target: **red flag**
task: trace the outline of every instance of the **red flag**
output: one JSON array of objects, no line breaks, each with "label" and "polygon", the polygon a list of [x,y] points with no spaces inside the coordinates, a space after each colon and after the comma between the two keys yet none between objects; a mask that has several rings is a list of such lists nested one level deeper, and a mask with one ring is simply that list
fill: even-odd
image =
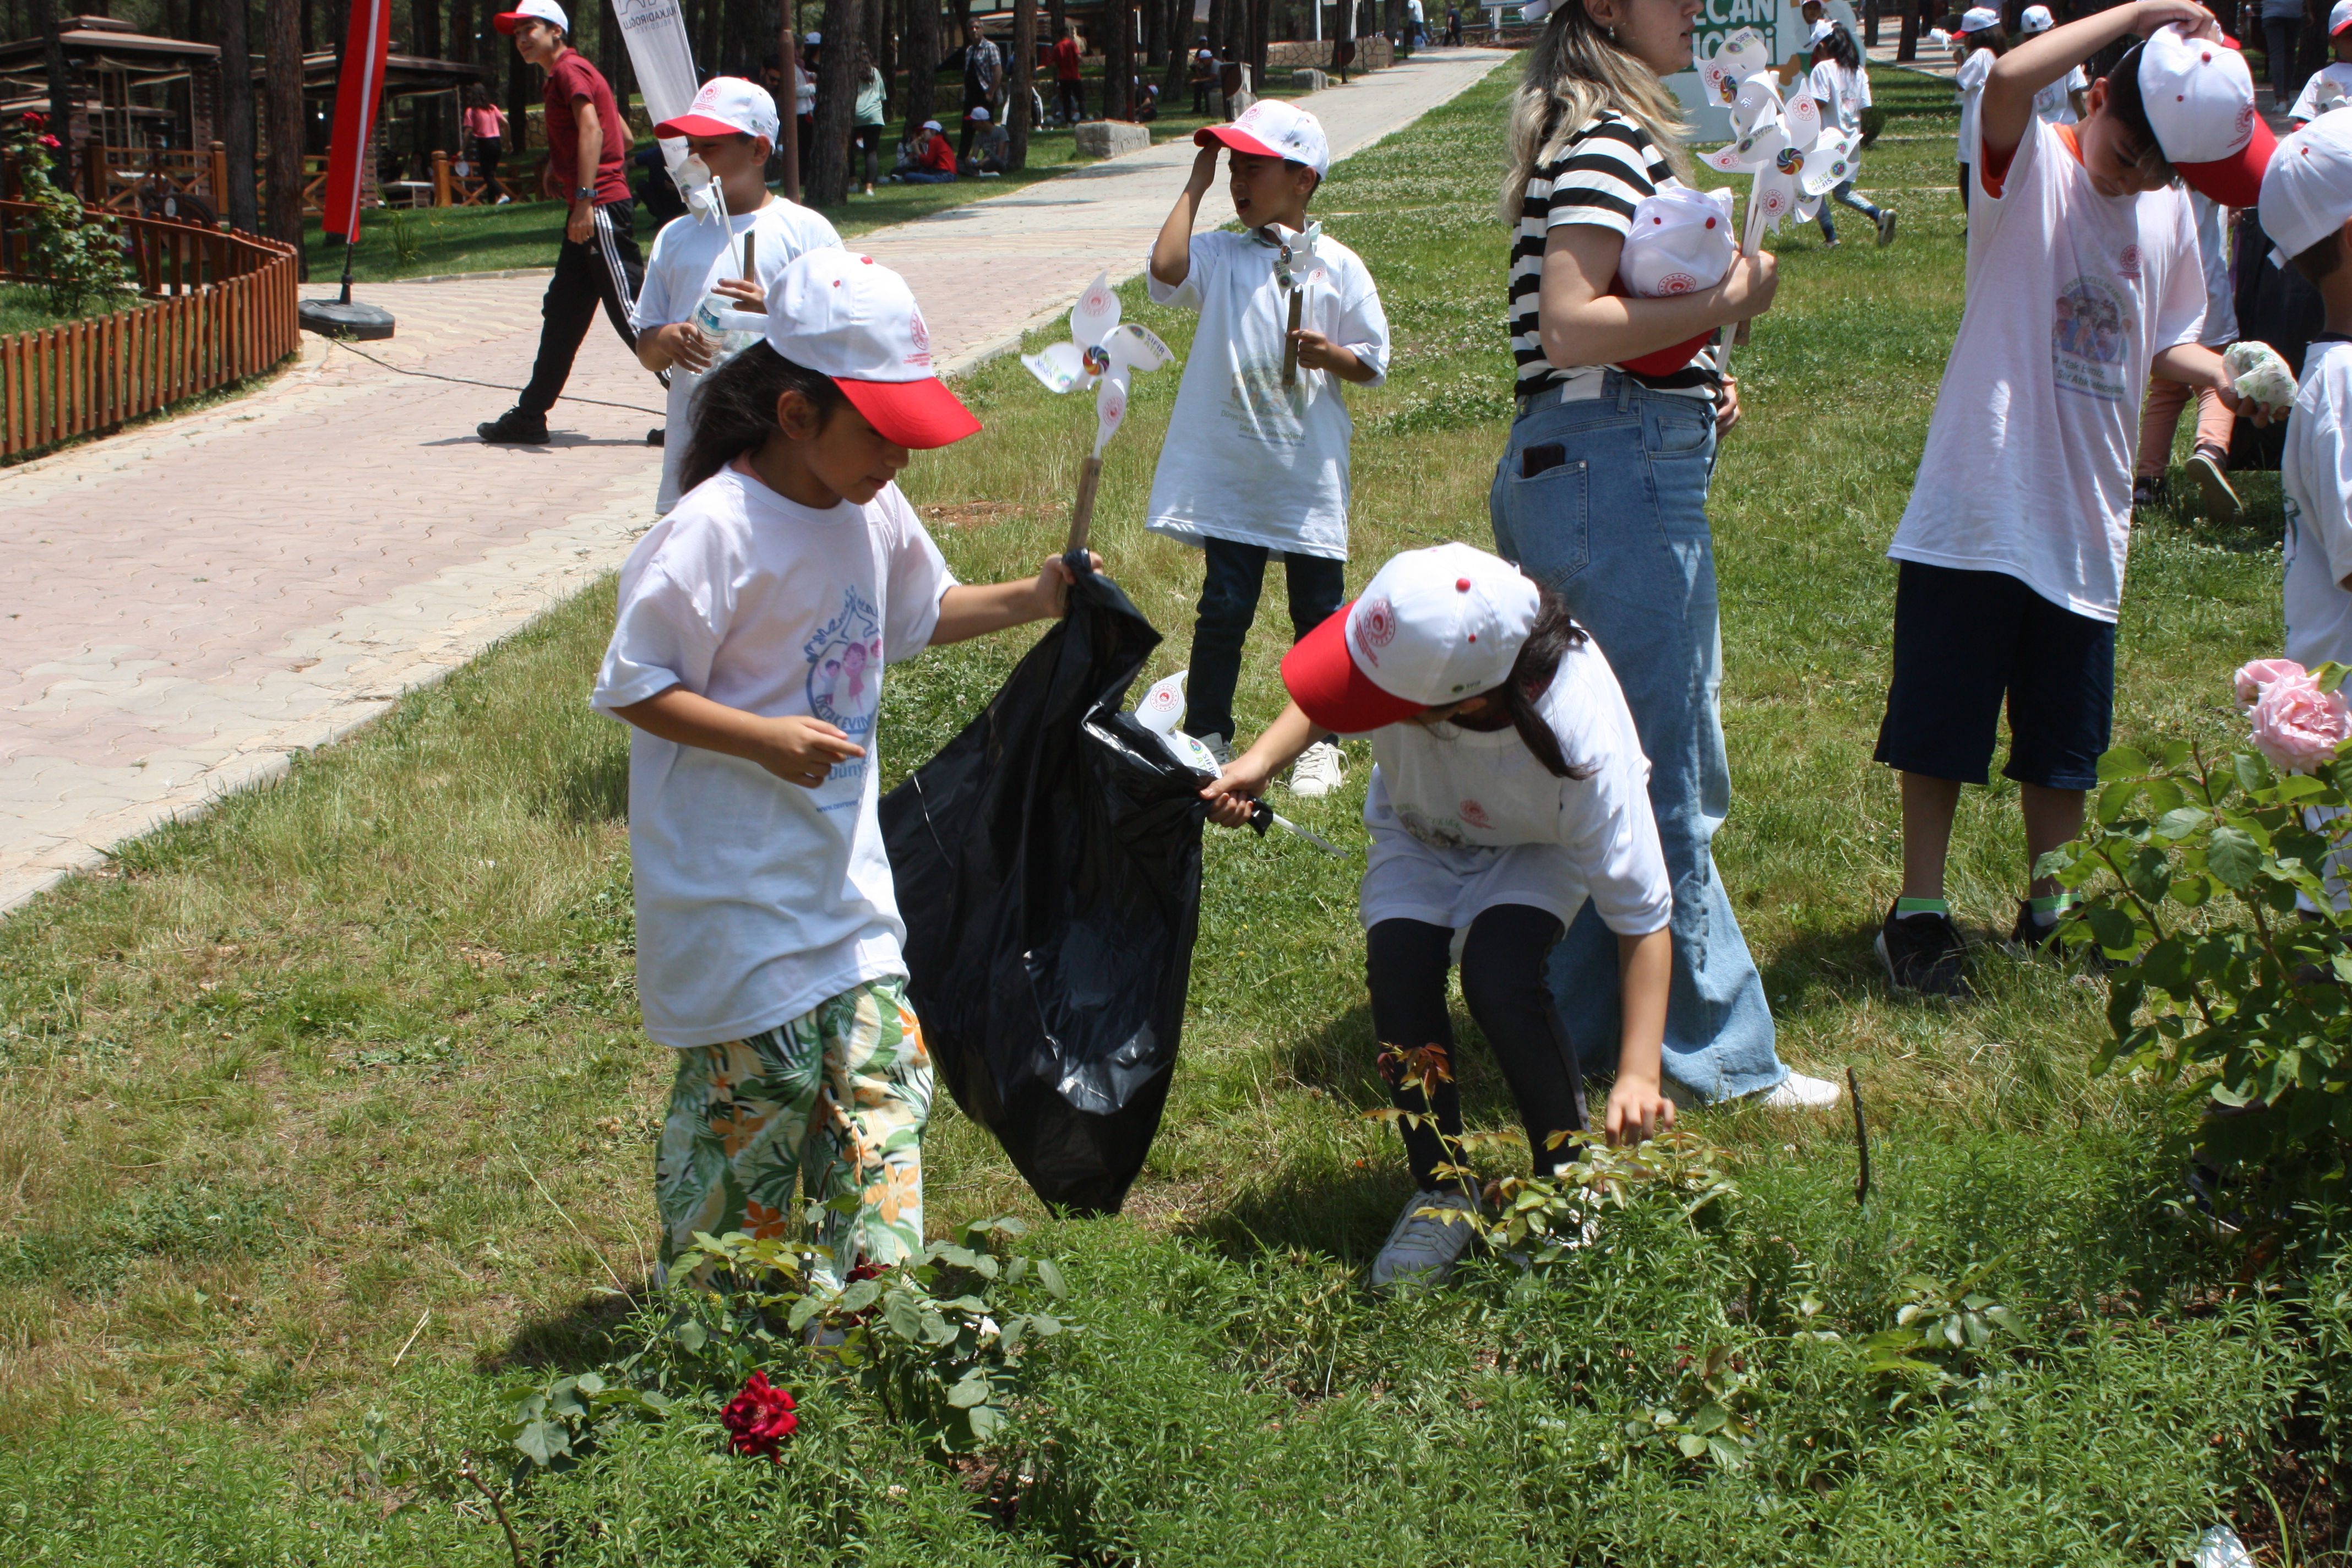
[{"label": "red flag", "polygon": [[348,37],[341,62],[327,184],[322,202],[324,232],[349,239],[357,235],[364,162],[371,154],[390,40],[391,0],[352,0]]}]

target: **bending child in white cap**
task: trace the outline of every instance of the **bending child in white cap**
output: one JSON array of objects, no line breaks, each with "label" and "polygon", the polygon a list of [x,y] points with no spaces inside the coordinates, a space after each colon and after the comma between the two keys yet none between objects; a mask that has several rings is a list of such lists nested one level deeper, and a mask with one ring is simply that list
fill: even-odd
[{"label": "bending child in white cap", "polygon": [[1601,1131],[1612,1143],[1638,1141],[1675,1120],[1661,1078],[1671,960],[1672,889],[1648,795],[1648,768],[1626,700],[1606,660],[1559,600],[1500,558],[1456,542],[1402,553],[1383,566],[1355,602],[1299,641],[1281,665],[1291,701],[1278,719],[1203,792],[1216,823],[1240,826],[1276,773],[1323,731],[1370,735],[1375,763],[1363,815],[1373,842],[1360,894],[1374,1027],[1416,1186],[1370,1273],[1373,1287],[1448,1275],[1472,1238],[1461,1217],[1476,1201],[1465,1180],[1447,998],[1450,950],[1459,934],[1463,994],[1510,1084],[1538,1175],[1576,1156],[1561,1134],[1590,1133],[1578,1058],[1550,992],[1547,955],[1589,900],[1618,939],[1623,1021]]},{"label": "bending child in white cap", "polygon": [[797,1226],[800,1185],[812,1205],[853,1196],[854,1212],[824,1211],[820,1235],[835,1284],[859,1258],[887,1267],[923,1246],[920,1145],[932,1097],[932,1071],[905,994],[904,934],[877,816],[876,726],[887,667],[922,650],[1061,614],[1071,573],[1056,557],[1032,581],[960,585],[893,480],[913,450],[941,447],[978,431],[979,424],[933,373],[923,320],[903,279],[869,259],[830,246],[806,253],[769,290],[767,334],[702,380],[681,476],[690,491],[635,547],[621,572],[616,627],[595,684],[594,707],[632,725],[629,822],[637,926],[637,984],[647,1034],[677,1053],[677,1071],[656,1171],[665,1264],[700,1233],[782,1235]]},{"label": "bending child in white cap", "polygon": [[2009,41],[2001,25],[2000,12],[1993,7],[1979,6],[1967,10],[1960,18],[1955,47],[1959,64],[1953,79],[1960,110],[1958,137],[1958,188],[1965,221],[1970,204],[1969,163],[1981,93],[1994,61],[2009,48]]},{"label": "bending child in white cap", "polygon": [[781,126],[776,104],[766,89],[742,78],[719,77],[703,85],[686,114],[655,126],[656,136],[688,140],[690,174],[715,183],[727,216],[724,223],[710,210],[693,210],[666,225],[655,240],[635,310],[638,357],[648,371],[671,373],[657,515],[676,506],[682,493],[679,475],[691,431],[690,396],[723,344],[695,320],[707,298],[740,312],[760,313],[777,279],[793,259],[810,250],[841,243],[835,227],[817,213],[768,191],[763,174]]},{"label": "bending child in white cap", "polygon": [[[2111,738],[2116,634],[2129,537],[2135,418],[2152,374],[2238,404],[2221,355],[2200,343],[2206,281],[2189,204],[2177,179],[2227,206],[2254,201],[2272,138],[2254,110],[2252,75],[2201,7],[2180,0],[2139,0],[2025,39],[1990,69],[1973,135],[1967,302],[1911,497],[1888,553],[1898,562],[1891,684],[1874,759],[1900,772],[1904,842],[1901,888],[1875,942],[1896,989],[1958,998],[1972,994],[1943,878],[1960,785],[1985,781],[2005,704],[2012,738],[2005,775],[2020,783],[2027,868],[2081,830],[2084,796]],[[2078,125],[2050,125],[2033,113],[2034,95],[2105,47],[2135,32],[2148,35],[2087,91],[2088,116]],[[2030,880],[2008,938],[2023,953],[2049,952],[2067,898],[2051,879]]]},{"label": "bending child in white cap", "polygon": [[2298,127],[2352,100],[2352,0],[2335,0],[2327,22],[2332,61],[2306,79],[2289,111],[2290,121]]},{"label": "bending child in white cap", "polygon": [[[1147,505],[1147,528],[1202,548],[1205,572],[1190,658],[1187,729],[1222,759],[1231,754],[1234,698],[1269,556],[1281,553],[1293,636],[1301,638],[1338,609],[1344,594],[1351,423],[1339,384],[1379,384],[1389,359],[1389,332],[1374,280],[1358,255],[1308,223],[1307,206],[1330,164],[1328,142],[1315,116],[1276,100],[1260,100],[1232,123],[1196,132],[1201,153],[1152,248],[1148,277],[1151,300],[1201,312]],[[1198,207],[1213,181],[1219,147],[1230,152],[1229,193],[1245,232],[1192,232]],[[1324,796],[1340,781],[1341,751],[1327,739],[1307,749],[1290,782],[1300,795]],[[1296,372],[1286,378],[1286,356],[1295,352]]]}]

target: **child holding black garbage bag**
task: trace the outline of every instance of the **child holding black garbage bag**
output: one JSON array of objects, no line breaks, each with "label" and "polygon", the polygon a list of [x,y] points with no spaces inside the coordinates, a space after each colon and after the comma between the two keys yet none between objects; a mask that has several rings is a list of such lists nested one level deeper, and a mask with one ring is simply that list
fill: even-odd
[{"label": "child holding black garbage bag", "polygon": [[1503,560],[1458,542],[1402,553],[1382,567],[1359,597],[1299,640],[1281,664],[1291,703],[1266,731],[1202,791],[1216,822],[1239,826],[1274,776],[1320,733],[1370,734],[1375,763],[1363,815],[1373,842],[1360,894],[1374,1025],[1417,1187],[1389,1236],[1370,1274],[1374,1288],[1448,1275],[1472,1238],[1462,1215],[1475,1200],[1440,1168],[1459,1160],[1446,1146],[1462,1132],[1445,988],[1458,932],[1464,995],[1513,1089],[1538,1173],[1552,1172],[1572,1151],[1549,1146],[1553,1134],[1587,1130],[1580,1075],[1546,978],[1546,955],[1589,898],[1619,938],[1623,1024],[1602,1129],[1612,1142],[1645,1137],[1675,1118],[1660,1078],[1670,966],[1671,889],[1648,796],[1648,769],[1627,704],[1604,658],[1556,598]]}]

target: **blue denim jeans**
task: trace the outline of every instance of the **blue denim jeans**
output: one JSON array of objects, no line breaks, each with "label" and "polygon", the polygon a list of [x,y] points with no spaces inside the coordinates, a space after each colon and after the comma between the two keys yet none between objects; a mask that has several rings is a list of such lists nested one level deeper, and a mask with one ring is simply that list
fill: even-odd
[{"label": "blue denim jeans", "polygon": [[1880,208],[1854,195],[1853,181],[1849,180],[1838,184],[1830,194],[1830,197],[1822,203],[1818,215],[1818,225],[1826,240],[1836,239],[1835,227],[1830,209],[1832,202],[1843,205],[1860,213],[1875,224],[1880,216]]},{"label": "blue denim jeans", "polygon": [[[1712,408],[1706,401],[1649,391],[1612,371],[1601,399],[1566,404],[1538,400],[1517,419],[1489,502],[1498,552],[1565,596],[1576,619],[1590,631],[1620,681],[1651,764],[1650,794],[1673,886],[1673,968],[1664,1054],[1667,1073],[1709,1101],[1769,1089],[1785,1077],[1761,982],[1711,856],[1710,840],[1728,813],[1729,777],[1719,713],[1721,657],[1716,575],[1705,505],[1716,451]],[[1586,1073],[1614,1071],[1622,1020],[1617,940],[1588,903],[1553,952],[1549,977]]]},{"label": "blue denim jeans", "polygon": [[[1198,605],[1187,682],[1187,732],[1202,739],[1213,735],[1238,739],[1232,708],[1246,637],[1255,618],[1270,555],[1268,547],[1204,536],[1204,586]],[[1341,606],[1344,595],[1344,561],[1285,552],[1284,566],[1294,639],[1302,638]]]}]

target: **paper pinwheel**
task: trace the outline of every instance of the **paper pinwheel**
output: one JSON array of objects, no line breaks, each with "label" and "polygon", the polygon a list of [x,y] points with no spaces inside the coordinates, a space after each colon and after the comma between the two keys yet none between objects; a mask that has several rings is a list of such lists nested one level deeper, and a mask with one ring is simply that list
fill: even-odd
[{"label": "paper pinwheel", "polygon": [[1073,552],[1085,550],[1105,447],[1124,420],[1132,374],[1158,369],[1174,357],[1165,343],[1145,327],[1120,321],[1120,304],[1105,274],[1097,274],[1070,313],[1071,341],[1052,344],[1039,353],[1022,355],[1022,363],[1049,391],[1063,394],[1094,385],[1098,426],[1092,453],[1082,464],[1068,548]]},{"label": "paper pinwheel", "polygon": [[1853,176],[1859,167],[1850,133],[1823,125],[1818,102],[1804,90],[1784,102],[1761,39],[1744,29],[1700,70],[1713,98],[1729,106],[1738,140],[1702,159],[1708,166],[1725,174],[1750,174],[1754,179],[1741,249],[1751,257],[1764,232],[1776,231],[1784,216],[1811,217],[1824,195]]}]

